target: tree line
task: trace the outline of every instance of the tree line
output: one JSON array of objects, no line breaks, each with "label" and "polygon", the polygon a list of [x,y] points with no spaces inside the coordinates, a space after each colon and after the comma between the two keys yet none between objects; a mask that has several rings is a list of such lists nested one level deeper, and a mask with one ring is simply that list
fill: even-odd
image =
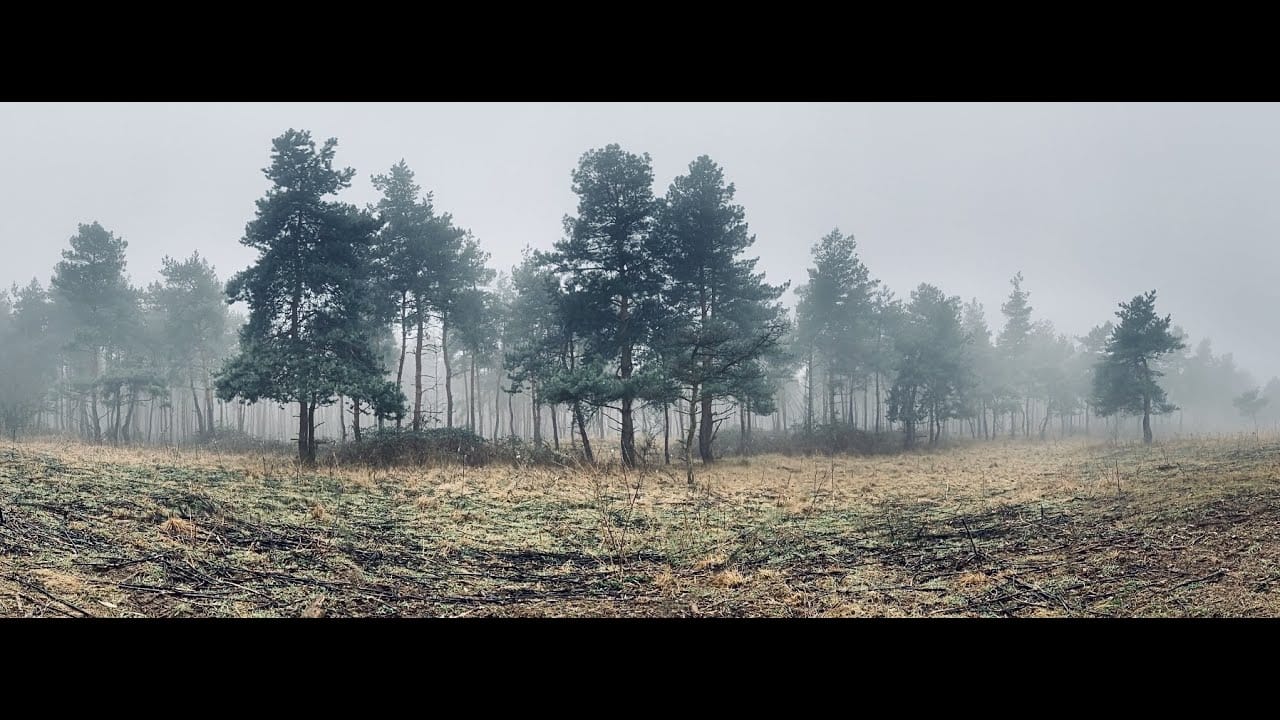
[{"label": "tree line", "polygon": [[257,251],[255,263],[222,283],[204,257],[164,258],[160,281],[138,289],[127,278],[124,241],[97,223],[80,225],[45,289],[37,282],[0,294],[0,421],[13,437],[27,426],[76,434],[90,442],[172,442],[259,430],[263,407],[293,407],[291,435],[302,463],[315,463],[323,424],[335,423],[340,439],[359,442],[371,426],[384,433],[460,427],[495,439],[520,435],[542,447],[548,419],[554,448],[566,443],[591,462],[603,437],[616,437],[620,460],[628,465],[675,456],[692,478],[693,461],[714,462],[720,428],[733,421],[745,452],[759,418],[772,418],[772,435],[798,439],[900,436],[903,446],[936,445],[945,435],[1045,437],[1056,420],[1058,436],[1089,432],[1093,421],[1118,434],[1122,417],[1141,418],[1144,440],[1153,438],[1152,418],[1191,411],[1200,426],[1264,414],[1280,380],[1259,388],[1228,356],[1214,357],[1207,340],[1188,355],[1185,334],[1156,312],[1154,290],[1122,303],[1115,319],[1073,339],[1035,317],[1023,276],[1015,274],[996,334],[976,299],[966,303],[926,282],[900,300],[861,262],[855,238],[836,229],[817,242],[793,312],[781,300],[789,285],[770,285],[749,252],[755,240],[721,166],[702,155],[658,196],[650,157],[610,145],[584,153],[571,175],[577,211],[563,220],[563,236],[548,249],[526,248],[518,266],[497,274],[473,234],[436,206],[403,160],[370,180],[381,198],[364,209],[337,199],[356,173],[335,164],[336,138],[317,145],[308,131],[290,130],[273,140],[266,191],[239,242]]}]

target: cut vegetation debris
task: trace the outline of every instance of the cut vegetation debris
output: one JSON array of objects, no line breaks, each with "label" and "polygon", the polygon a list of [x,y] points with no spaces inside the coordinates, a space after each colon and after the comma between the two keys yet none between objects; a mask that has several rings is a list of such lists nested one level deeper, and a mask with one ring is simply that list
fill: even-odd
[{"label": "cut vegetation debris", "polygon": [[700,469],[691,489],[681,469],[644,471],[445,467],[299,472],[288,458],[29,443],[0,449],[0,616],[159,617],[530,616],[1274,616],[1280,613],[1280,438],[1242,439],[1117,446],[1076,443],[979,443],[936,453],[834,458],[754,457],[750,465],[725,463]]}]

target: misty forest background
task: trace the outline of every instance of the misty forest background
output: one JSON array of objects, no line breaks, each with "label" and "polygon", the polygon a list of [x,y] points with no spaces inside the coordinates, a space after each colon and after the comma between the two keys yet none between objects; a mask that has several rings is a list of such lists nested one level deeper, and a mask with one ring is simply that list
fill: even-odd
[{"label": "misty forest background", "polygon": [[789,285],[769,285],[749,252],[755,240],[722,169],[706,156],[695,159],[661,196],[655,195],[650,159],[613,145],[585,152],[571,176],[579,207],[552,248],[525,249],[523,263],[499,273],[492,269],[478,239],[432,202],[403,161],[371,179],[382,199],[364,209],[335,199],[356,173],[335,165],[336,139],[316,145],[308,132],[290,130],[273,141],[267,191],[239,242],[259,251],[257,263],[223,281],[201,255],[163,259],[162,280],[137,288],[128,280],[127,242],[96,222],[80,225],[48,281],[0,292],[0,427],[9,436],[57,434],[116,444],[296,444],[299,460],[314,464],[322,444],[337,453],[369,448],[487,447],[525,457],[591,461],[615,452],[624,464],[712,462],[718,456],[759,452],[870,452],[960,439],[1100,437],[1152,439],[1153,434],[1254,430],[1280,422],[1280,378],[1260,383],[1204,339],[1195,342],[1156,309],[1156,291],[1145,288],[1082,337],[1065,336],[1034,312],[1030,285],[1016,273],[999,314],[924,282],[902,297],[880,283],[860,260],[854,238],[836,229],[812,244],[810,268],[792,309],[781,301]]}]

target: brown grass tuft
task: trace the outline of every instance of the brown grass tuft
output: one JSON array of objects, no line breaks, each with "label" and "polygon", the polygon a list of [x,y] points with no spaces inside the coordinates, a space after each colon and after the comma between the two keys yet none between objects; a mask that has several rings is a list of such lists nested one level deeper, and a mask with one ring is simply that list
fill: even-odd
[{"label": "brown grass tuft", "polygon": [[712,584],[718,587],[730,588],[737,587],[744,584],[746,580],[745,576],[735,569],[729,569],[714,574],[711,579]]},{"label": "brown grass tuft", "polygon": [[713,553],[700,559],[693,564],[693,569],[700,571],[720,567],[728,562],[728,556],[723,553]]},{"label": "brown grass tuft", "polygon": [[679,584],[678,578],[674,574],[669,566],[665,566],[662,570],[653,577],[652,581],[655,586],[661,589],[677,588]]},{"label": "brown grass tuft", "polygon": [[160,532],[173,536],[184,536],[189,538],[194,537],[196,529],[195,523],[175,516],[169,518],[159,525]]},{"label": "brown grass tuft", "polygon": [[309,513],[311,519],[317,522],[324,522],[329,519],[330,515],[323,505],[317,503],[312,506]]},{"label": "brown grass tuft", "polygon": [[37,578],[46,589],[52,592],[61,594],[76,593],[83,589],[83,582],[75,576],[52,569],[43,568],[32,571],[32,575]]}]

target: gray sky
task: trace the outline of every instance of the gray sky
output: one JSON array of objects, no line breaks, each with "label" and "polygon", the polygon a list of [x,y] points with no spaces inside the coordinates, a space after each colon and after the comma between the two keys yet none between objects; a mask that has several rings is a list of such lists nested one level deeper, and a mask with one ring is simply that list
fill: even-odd
[{"label": "gray sky", "polygon": [[561,218],[576,208],[569,175],[583,151],[612,142],[653,157],[658,195],[699,154],[709,154],[735,183],[770,281],[804,283],[810,245],[833,227],[855,234],[869,269],[903,297],[924,280],[963,298],[979,297],[995,330],[1010,275],[1023,271],[1037,318],[1049,318],[1061,331],[1078,334],[1112,317],[1117,303],[1151,287],[1159,290],[1158,308],[1198,340],[1206,335],[1262,381],[1280,373],[1280,335],[1272,327],[1280,293],[1273,277],[1280,260],[1280,204],[1273,195],[1280,186],[1280,106],[1250,104],[928,104],[726,103],[192,104],[0,104],[0,283],[46,281],[77,223],[97,220],[129,242],[129,273],[138,284],[157,278],[162,255],[187,256],[194,248],[213,261],[223,279],[252,262],[253,252],[237,243],[263,192],[271,139],[290,127],[310,130],[316,138],[338,137],[337,161],[359,173],[343,199],[363,206],[377,197],[368,179],[403,157],[442,210],[476,234],[497,269],[509,270],[525,244],[547,248],[561,235]]}]

